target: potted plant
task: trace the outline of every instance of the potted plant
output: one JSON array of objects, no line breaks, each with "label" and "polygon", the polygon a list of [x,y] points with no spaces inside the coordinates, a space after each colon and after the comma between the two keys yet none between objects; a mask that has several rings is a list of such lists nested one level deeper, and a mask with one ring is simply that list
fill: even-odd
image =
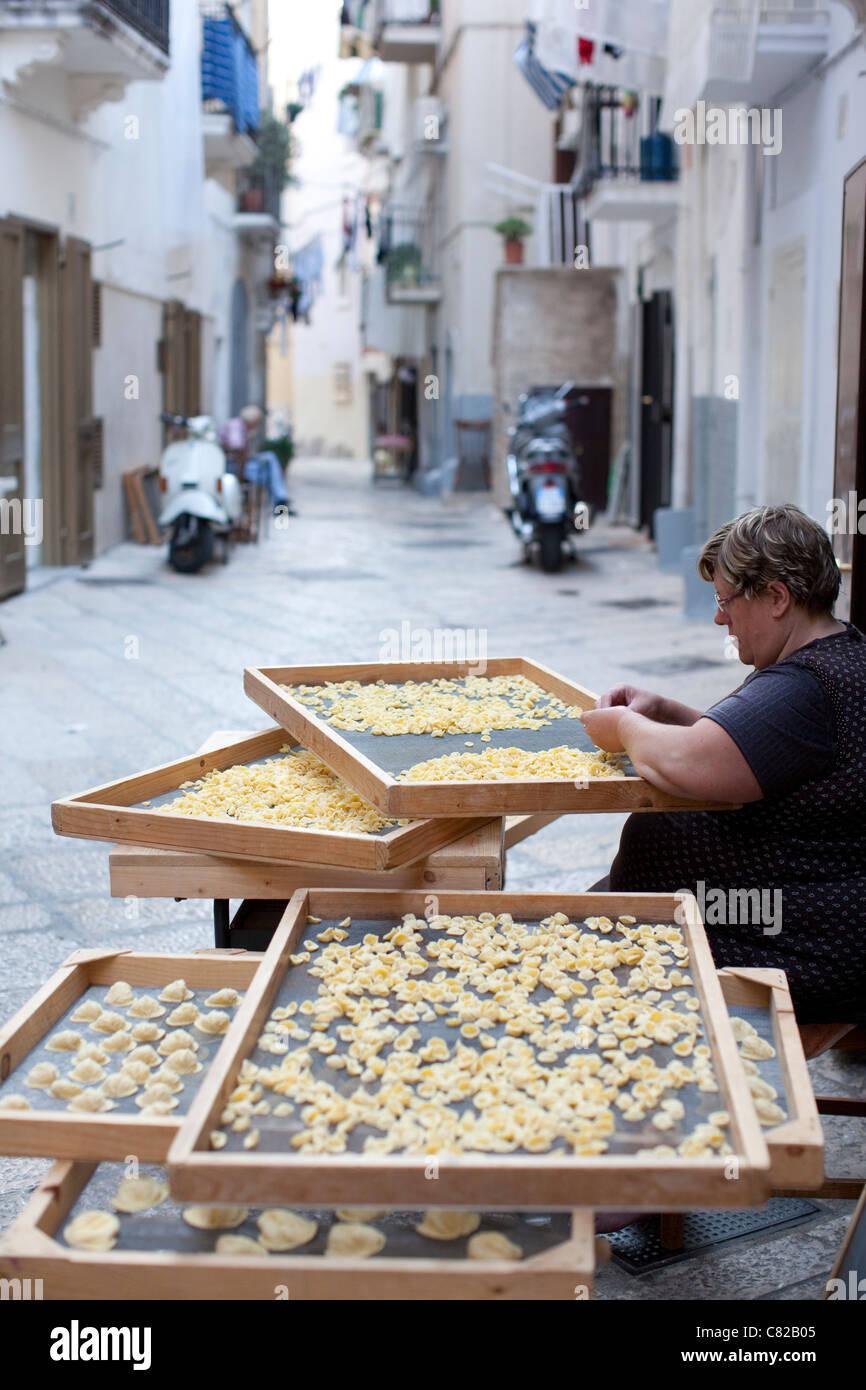
[{"label": "potted plant", "polygon": [[523,219],[518,217],[509,217],[495,225],[494,230],[503,238],[505,245],[505,264],[522,264],[524,260],[524,239],[531,234],[533,229],[531,225]]}]

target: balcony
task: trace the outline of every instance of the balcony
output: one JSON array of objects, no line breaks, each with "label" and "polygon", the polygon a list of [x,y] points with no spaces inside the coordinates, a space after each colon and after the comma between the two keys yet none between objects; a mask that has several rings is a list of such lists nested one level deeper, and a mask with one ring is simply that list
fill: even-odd
[{"label": "balcony", "polygon": [[765,105],[824,58],[829,50],[830,17],[828,9],[816,0],[779,0],[767,5],[758,0],[719,0],[711,11],[695,48],[691,73],[674,75],[668,87],[668,109],[692,107],[700,100],[720,105],[734,104]]},{"label": "balcony", "polygon": [[596,88],[589,93],[585,112],[586,132],[583,160],[576,188],[584,197],[584,214],[588,222],[603,221],[659,223],[669,220],[679,208],[679,169],[676,146],[670,136],[658,129],[660,98],[643,96],[638,103],[625,104],[617,88]]},{"label": "balcony", "polygon": [[273,240],[280,228],[280,209],[282,186],[271,170],[263,169],[254,164],[238,171],[237,184],[237,207],[234,220],[235,231],[256,240]]},{"label": "balcony", "polygon": [[441,279],[433,270],[435,246],[435,215],[433,209],[412,209],[389,205],[383,212],[380,227],[379,261],[386,266],[386,301],[392,305],[436,305],[442,298]]},{"label": "balcony", "polygon": [[104,102],[122,100],[127,84],[139,80],[161,80],[169,66],[169,0],[5,0],[0,9],[0,78],[10,87],[24,89],[31,78],[44,69],[66,74],[72,114],[80,120]]},{"label": "balcony", "polygon": [[375,56],[374,39],[375,0],[344,0],[341,13],[338,55],[340,59],[359,58],[367,60]]},{"label": "balcony", "polygon": [[225,168],[238,168],[249,164],[256,158],[257,148],[253,137],[259,126],[258,68],[255,51],[228,6],[223,3],[208,3],[202,6],[201,82],[204,111],[202,121],[207,175]]},{"label": "balcony", "polygon": [[441,34],[440,23],[440,8],[438,0],[376,0],[375,21],[375,42],[376,52],[382,61],[405,64],[434,64],[438,54]]}]

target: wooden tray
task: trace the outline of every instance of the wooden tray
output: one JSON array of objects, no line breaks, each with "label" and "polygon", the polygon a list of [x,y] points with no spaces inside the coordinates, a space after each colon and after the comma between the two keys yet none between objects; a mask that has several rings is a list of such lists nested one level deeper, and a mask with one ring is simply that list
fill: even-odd
[{"label": "wooden tray", "polygon": [[340,865],[379,871],[412,862],[491,819],[478,814],[470,826],[461,818],[422,820],[377,834],[334,831],[168,814],[140,806],[141,802],[175,791],[186,781],[199,779],[208,772],[274,755],[288,742],[284,728],[273,728],[211,752],[202,752],[52,803],[52,824],[58,834],[177,850],[185,850],[257,860]]},{"label": "wooden tray", "polygon": [[[227,986],[247,993],[263,957],[244,953],[167,955],[105,950],[79,950],[72,956],[0,1031],[0,1096],[11,1091],[25,1095],[33,1108],[26,1111],[0,1109],[0,1154],[88,1159],[122,1159],[132,1153],[143,1161],[163,1161],[178,1129],[189,1081],[179,1095],[180,1107],[167,1116],[144,1116],[132,1106],[91,1114],[38,1106],[42,1093],[24,1085],[29,1055],[92,986],[108,986],[121,979],[133,986],[160,987],[182,976],[191,989],[211,992]],[[207,1066],[211,1068],[222,1046],[217,1038],[206,1045],[202,1036],[200,1046],[208,1046]],[[82,1024],[69,1024],[87,1041],[98,1041],[100,1036]],[[72,1054],[50,1053],[55,1062]],[[20,1085],[12,1075],[20,1068]]]},{"label": "wooden tray", "polygon": [[269,864],[206,854],[131,846],[113,847],[109,856],[111,893],[113,897],[288,900],[298,888],[307,886],[403,889],[407,888],[494,890],[502,889],[504,878],[503,820],[495,818],[409,865],[379,871],[356,869],[335,864]]},{"label": "wooden tray", "polygon": [[777,1057],[770,1062],[756,1062],[760,1075],[775,1085],[789,1118],[781,1125],[763,1130],[770,1156],[773,1188],[810,1190],[820,1187],[823,1180],[824,1145],[822,1128],[785,973],[774,969],[746,969],[737,967],[719,971],[719,982],[730,1013],[747,1017],[760,1034],[775,1045]]},{"label": "wooden tray", "polygon": [[432,1257],[431,1248],[437,1243],[417,1237],[418,1253],[365,1259],[336,1259],[307,1253],[240,1256],[116,1248],[101,1254],[68,1247],[58,1239],[68,1215],[94,1174],[96,1164],[57,1162],[0,1241],[0,1277],[22,1281],[18,1296],[44,1299],[169,1300],[492,1300],[589,1299],[593,1287],[594,1245],[592,1213],[572,1212],[568,1239],[518,1262],[472,1260],[465,1257]]},{"label": "wooden tray", "polygon": [[[437,895],[434,911],[448,914],[507,911],[529,923],[561,909],[578,921],[592,914],[632,913],[640,921],[673,923],[680,904],[683,932],[720,1091],[713,1108],[725,1107],[731,1115],[730,1139],[737,1162],[718,1156],[693,1159],[620,1155],[581,1157],[566,1154],[448,1155],[437,1168],[436,1205],[548,1210],[580,1207],[611,1207],[659,1210],[757,1205],[769,1191],[769,1157],[739,1059],[695,898],[688,894],[498,894],[445,893]],[[209,1140],[244,1060],[255,1050],[256,1040],[285,980],[296,945],[308,931],[308,912],[328,923],[350,916],[368,931],[379,932],[409,910],[422,917],[430,900],[420,893],[307,890],[293,896],[252,987],[231,1026],[218,1061],[197,1096],[170,1150],[168,1165],[172,1194],[183,1199],[340,1205],[344,1203],[420,1207],[430,1204],[429,1159],[418,1155],[371,1155],[358,1153],[306,1156],[297,1151],[210,1151]]]},{"label": "wooden tray", "polygon": [[[700,802],[667,794],[635,775],[590,779],[578,786],[573,780],[523,780],[444,782],[400,782],[394,772],[436,756],[465,749],[466,734],[449,736],[348,734],[331,726],[282,687],[347,680],[400,682],[463,677],[472,673],[472,662],[384,663],[254,668],[245,670],[244,691],[306,747],[310,749],[376,807],[389,816],[439,816],[506,815],[518,812],[620,812],[644,810],[734,809],[729,802]],[[486,662],[485,676],[523,675],[568,704],[586,709],[596,705],[596,694],[525,658],[498,658]],[[514,746],[554,748],[565,744],[591,750],[594,746],[580,721],[556,720],[539,731],[512,729],[492,733],[490,743],[481,746],[474,736],[475,752],[482,747]]]}]

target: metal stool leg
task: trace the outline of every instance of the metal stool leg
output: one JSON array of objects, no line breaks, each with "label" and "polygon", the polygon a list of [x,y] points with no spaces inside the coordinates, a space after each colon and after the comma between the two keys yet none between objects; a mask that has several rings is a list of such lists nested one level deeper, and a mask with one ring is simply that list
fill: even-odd
[{"label": "metal stool leg", "polygon": [[660,1240],[664,1249],[673,1251],[682,1249],[684,1241],[684,1225],[685,1217],[683,1213],[661,1213],[660,1218]]},{"label": "metal stool leg", "polygon": [[220,949],[227,949],[230,944],[230,900],[214,900],[213,906],[214,912],[214,930],[215,948]]}]

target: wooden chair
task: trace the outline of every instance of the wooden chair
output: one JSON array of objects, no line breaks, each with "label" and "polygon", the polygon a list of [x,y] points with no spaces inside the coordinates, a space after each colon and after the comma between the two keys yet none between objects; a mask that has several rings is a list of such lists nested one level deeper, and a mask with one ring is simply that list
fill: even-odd
[{"label": "wooden chair", "polygon": [[[800,1025],[799,1030],[806,1060],[815,1058],[830,1050],[843,1052],[866,1049],[866,1028],[854,1024],[830,1024]],[[866,1099],[853,1097],[816,1095],[816,1104],[820,1114],[866,1118]],[[828,1198],[858,1199],[865,1183],[866,1176],[858,1179],[825,1177],[822,1187],[812,1195]]]},{"label": "wooden chair", "polygon": [[[866,1050],[866,1028],[846,1023],[799,1025],[799,1031],[806,1060],[813,1059],[830,1050],[839,1051]],[[829,1177],[825,1175],[822,1185],[816,1190],[810,1190],[808,1196],[817,1198],[857,1200],[863,1192],[866,1178]],[[866,1099],[851,1097],[816,1095],[817,1108],[820,1114],[847,1116],[866,1118]],[[665,1249],[676,1251],[683,1247],[684,1213],[661,1213],[660,1218],[660,1240]],[[784,1197],[803,1197],[804,1192],[793,1189],[774,1189],[773,1196]]]}]

